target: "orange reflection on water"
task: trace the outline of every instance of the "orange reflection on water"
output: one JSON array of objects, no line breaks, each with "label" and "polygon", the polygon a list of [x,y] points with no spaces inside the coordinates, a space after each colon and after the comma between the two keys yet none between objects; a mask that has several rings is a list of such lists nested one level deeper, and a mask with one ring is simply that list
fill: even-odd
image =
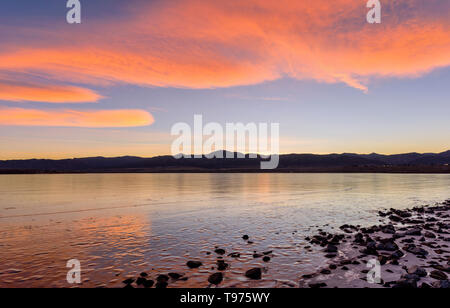
[{"label": "orange reflection on water", "polygon": [[107,217],[94,217],[72,220],[68,216],[56,221],[48,219],[47,223],[24,226],[17,224],[12,224],[0,231],[1,236],[0,245],[1,272],[0,287],[71,287],[66,280],[67,271],[66,264],[68,260],[75,259],[81,261],[83,287],[96,287],[114,283],[120,280],[122,272],[132,272],[138,266],[142,266],[146,263],[143,252],[140,248],[145,239],[151,235],[151,225],[143,216],[135,215],[118,215]]}]

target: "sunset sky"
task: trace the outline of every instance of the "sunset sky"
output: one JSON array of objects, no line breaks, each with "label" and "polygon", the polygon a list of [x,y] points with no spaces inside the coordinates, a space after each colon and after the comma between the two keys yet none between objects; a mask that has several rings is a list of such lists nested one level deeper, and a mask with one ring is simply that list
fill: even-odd
[{"label": "sunset sky", "polygon": [[203,114],[205,122],[273,122],[280,123],[281,153],[331,153],[354,152],[362,153],[441,152],[450,149],[450,0],[382,0],[382,24],[367,24],[366,0],[227,0],[82,0],[82,25],[66,23],[66,0],[27,1],[1,0],[0,7],[0,159],[53,158],[136,155],[148,157],[170,153],[170,128],[177,122],[193,123],[193,114]]}]

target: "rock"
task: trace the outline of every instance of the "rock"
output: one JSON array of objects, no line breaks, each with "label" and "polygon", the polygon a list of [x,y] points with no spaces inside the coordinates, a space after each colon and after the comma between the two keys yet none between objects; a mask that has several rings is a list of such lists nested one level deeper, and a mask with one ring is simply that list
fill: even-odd
[{"label": "rock", "polygon": [[240,253],[234,252],[233,253],[229,253],[231,254],[227,255],[233,258],[238,258],[242,255]]},{"label": "rock", "polygon": [[331,259],[337,257],[337,254],[329,254],[325,255],[325,258]]},{"label": "rock", "polygon": [[154,281],[152,280],[145,280],[143,283],[144,288],[150,288],[154,285]]},{"label": "rock", "polygon": [[327,269],[324,269],[319,272],[324,275],[328,275],[331,274],[331,271]]},{"label": "rock", "polygon": [[177,280],[181,278],[183,275],[176,273],[169,273],[168,276],[173,279]]},{"label": "rock", "polygon": [[229,266],[230,265],[226,263],[222,260],[218,260],[220,261],[217,261],[218,270],[221,271],[222,271],[226,270]]},{"label": "rock", "polygon": [[414,243],[414,239],[410,238],[411,239],[406,239],[402,240],[402,243]]},{"label": "rock", "polygon": [[430,277],[431,277],[438,280],[447,280],[448,277],[447,276],[445,273],[437,270],[435,270],[430,273]]},{"label": "rock", "polygon": [[220,255],[224,255],[226,253],[224,249],[219,249],[221,248],[215,250],[216,255],[217,254]]},{"label": "rock", "polygon": [[392,209],[392,212],[397,215],[403,218],[407,218],[412,217],[412,214],[407,211],[398,210]]},{"label": "rock", "polygon": [[396,282],[395,283],[392,288],[417,288],[417,281],[413,279],[403,279]]},{"label": "rock", "polygon": [[446,251],[441,249],[437,249],[436,251],[435,249],[435,253],[441,255],[439,254],[444,254],[448,252]]},{"label": "rock", "polygon": [[392,235],[392,239],[394,240],[399,239],[405,237],[405,234],[401,233],[396,233]]},{"label": "rock", "polygon": [[334,264],[332,264],[328,267],[332,270],[338,269],[336,268],[338,267]]},{"label": "rock", "polygon": [[408,274],[416,275],[420,277],[426,277],[428,274],[426,270],[425,269],[418,266],[413,266],[407,270]]},{"label": "rock", "polygon": [[426,238],[436,238],[436,235],[430,232],[426,232],[425,235]]},{"label": "rock", "polygon": [[270,257],[266,256],[264,257],[263,258],[264,263],[265,262],[268,262],[272,259]]},{"label": "rock", "polygon": [[144,272],[143,271],[140,275],[140,276],[145,278],[148,277],[148,274]]},{"label": "rock", "polygon": [[208,281],[210,283],[215,285],[219,285],[223,280],[223,274],[219,272],[217,273],[215,273],[209,276]]},{"label": "rock", "polygon": [[169,276],[165,275],[159,275],[156,280],[158,281],[156,282],[168,282],[169,278]]},{"label": "rock", "polygon": [[370,255],[377,256],[379,255],[376,249],[374,248],[367,248],[363,250],[360,252],[366,255]]},{"label": "rock", "polygon": [[413,254],[417,256],[427,256],[429,253],[425,250],[421,248],[417,247],[413,244],[410,244],[405,247],[404,246],[404,250]]},{"label": "rock", "polygon": [[425,289],[431,288],[431,286],[430,285],[426,283],[422,283],[422,286],[421,284],[420,288]]},{"label": "rock", "polygon": [[391,260],[390,264],[393,265],[398,266],[399,264],[398,260],[396,259],[392,260]]},{"label": "rock", "polygon": [[378,214],[380,217],[386,217],[388,214],[381,211],[379,211]]},{"label": "rock", "polygon": [[349,268],[345,266],[344,265],[341,269],[345,271],[348,271],[349,269]]},{"label": "rock", "polygon": [[380,261],[380,265],[385,265],[387,263],[388,259],[386,256],[380,255],[378,258],[379,263]]},{"label": "rock", "polygon": [[263,255],[256,253],[253,254],[253,258],[256,258],[254,259],[262,257]]},{"label": "rock", "polygon": [[364,244],[363,234],[359,233],[355,235],[355,239],[354,242],[360,244]]},{"label": "rock", "polygon": [[385,226],[381,228],[381,232],[382,232],[386,234],[395,234],[396,232],[395,227],[392,225],[389,225]]},{"label": "rock", "polygon": [[305,279],[310,279],[314,277],[314,274],[306,274],[301,277]]},{"label": "rock", "polygon": [[316,283],[314,284],[309,284],[309,287],[313,289],[320,288],[328,287],[327,286],[327,284],[325,283]]},{"label": "rock", "polygon": [[344,236],[342,235],[336,235],[331,239],[330,243],[334,244],[335,245],[339,245],[340,241],[344,240]]},{"label": "rock", "polygon": [[412,274],[405,274],[407,275],[402,275],[401,279],[402,278],[404,280],[412,280],[419,281],[421,279],[418,275]]},{"label": "rock", "polygon": [[168,284],[167,282],[161,281],[162,282],[157,282],[155,286],[155,288],[167,288]]},{"label": "rock", "polygon": [[450,268],[448,265],[447,267],[437,264],[436,264],[432,266],[434,269],[445,272],[450,273]]},{"label": "rock", "polygon": [[422,234],[421,230],[419,229],[413,229],[408,231],[407,232],[406,230],[405,235],[412,236],[421,236]]},{"label": "rock", "polygon": [[188,261],[186,265],[190,268],[193,269],[197,268],[201,266],[202,266],[202,262],[198,261]]},{"label": "rock", "polygon": [[377,250],[386,251],[395,251],[399,249],[399,248],[396,244],[396,243],[389,239],[388,240],[384,240],[377,245],[376,248]]},{"label": "rock", "polygon": [[438,281],[433,283],[433,287],[435,288],[439,288],[446,289],[450,288],[450,281],[448,280],[441,280],[443,281]]},{"label": "rock", "polygon": [[[267,251],[262,253],[265,255],[269,255],[273,253],[273,251]],[[305,246],[305,248],[306,248],[306,247]]]},{"label": "rock", "polygon": [[248,240],[249,238],[249,236],[247,235],[243,235],[242,239],[244,240]]},{"label": "rock", "polygon": [[404,253],[402,251],[398,250],[394,252],[390,257],[392,259],[399,259],[404,256]]},{"label": "rock", "polygon": [[389,219],[395,222],[401,222],[402,220],[403,219],[399,217],[394,215],[390,215],[392,216],[389,216]]},{"label": "rock", "polygon": [[135,279],[134,278],[130,278],[123,281],[123,283],[127,285],[129,285],[133,283],[134,281],[135,283]]},{"label": "rock", "polygon": [[136,283],[138,286],[143,285],[146,280],[146,279],[142,277],[138,277],[140,278],[137,278]]},{"label": "rock", "polygon": [[261,268],[254,268],[249,270],[248,270],[245,274],[246,277],[254,280],[260,280],[262,276],[262,273]]},{"label": "rock", "polygon": [[330,253],[336,253],[338,250],[339,249],[335,246],[331,244],[329,244],[327,248],[326,247],[325,252]]}]

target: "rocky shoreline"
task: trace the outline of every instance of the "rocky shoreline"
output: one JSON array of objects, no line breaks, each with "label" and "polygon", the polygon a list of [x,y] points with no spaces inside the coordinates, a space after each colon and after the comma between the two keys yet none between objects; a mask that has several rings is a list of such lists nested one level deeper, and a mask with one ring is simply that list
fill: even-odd
[{"label": "rocky shoreline", "polygon": [[[340,227],[342,233],[334,234],[323,232],[306,239],[313,245],[319,245],[324,248],[325,257],[330,259],[329,267],[321,269],[312,274],[303,275],[299,287],[374,287],[397,288],[449,288],[450,258],[450,232],[450,200],[446,200],[441,206],[418,207],[408,210],[392,210],[378,213],[385,223],[367,228],[361,228],[360,226],[344,225]],[[373,274],[374,265],[379,265],[379,281],[368,281],[368,274]]]},{"label": "rocky shoreline", "polygon": [[[341,232],[333,234],[318,230],[319,234],[305,238],[309,245],[304,248],[309,249],[313,246],[322,247],[324,256],[329,261],[326,267],[318,269],[315,273],[299,274],[299,284],[291,287],[310,288],[419,288],[449,288],[450,260],[450,199],[438,206],[417,207],[407,210],[391,210],[379,213],[382,224],[369,227],[346,225],[340,227]],[[126,288],[144,287],[167,288],[171,282],[187,281],[189,277],[184,274],[176,273],[160,274],[152,279],[144,272],[137,277],[132,277],[122,281]],[[238,260],[241,255],[237,252],[228,253],[222,248],[217,247],[207,255],[216,254],[216,264],[210,269],[214,271],[207,279],[209,286],[220,286],[233,260]],[[242,273],[243,279],[258,281],[263,278],[265,267],[254,267]],[[268,264],[274,256],[274,251],[254,252],[251,256]],[[188,260],[185,265],[187,270],[194,270],[205,266],[200,260]],[[253,243],[248,235],[243,235],[242,239],[247,245]]]}]

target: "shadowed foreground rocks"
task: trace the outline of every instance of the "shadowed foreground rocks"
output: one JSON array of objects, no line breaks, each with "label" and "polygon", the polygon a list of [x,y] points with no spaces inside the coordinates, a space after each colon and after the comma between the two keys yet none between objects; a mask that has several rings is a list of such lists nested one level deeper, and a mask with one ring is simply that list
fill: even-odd
[{"label": "shadowed foreground rocks", "polygon": [[[371,287],[367,279],[371,266],[369,262],[377,263],[381,268],[381,279],[376,282],[377,286],[396,288],[449,288],[450,260],[450,251],[449,247],[450,237],[450,199],[441,205],[415,208],[406,210],[391,209],[377,214],[387,221],[386,224],[367,227],[344,225],[340,227],[341,234],[331,234],[323,231],[316,235],[305,239],[313,245],[323,247],[324,256],[331,260],[332,264],[327,269],[319,269],[317,273],[304,275],[302,277],[301,285],[306,285],[312,288],[327,287],[327,281],[324,276],[329,276],[334,271],[339,271],[335,279],[341,281],[341,287],[346,287],[345,282],[346,275],[342,272],[351,271],[360,275],[360,281],[366,281],[359,286],[364,287]],[[388,281],[384,281],[385,277]]]}]

